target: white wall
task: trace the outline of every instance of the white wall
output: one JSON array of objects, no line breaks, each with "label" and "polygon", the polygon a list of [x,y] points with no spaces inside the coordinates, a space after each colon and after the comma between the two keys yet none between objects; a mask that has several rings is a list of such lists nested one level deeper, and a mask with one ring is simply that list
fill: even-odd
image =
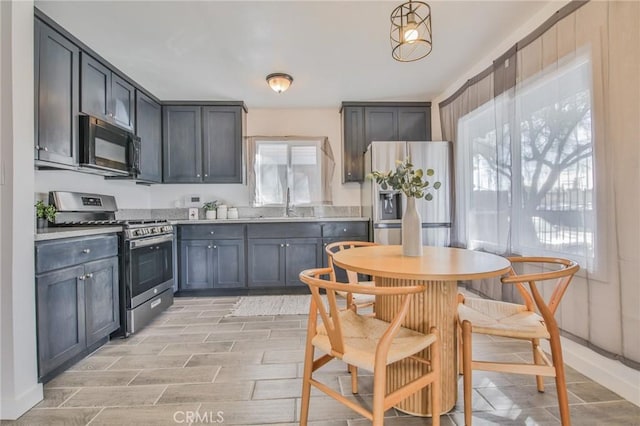
[{"label": "white wall", "polygon": [[[337,206],[360,206],[360,185],[356,183],[341,184],[342,160],[341,137],[341,117],[337,107],[329,109],[248,109],[246,136],[325,136],[329,138],[336,165],[333,180],[333,204]],[[190,194],[200,194],[205,200],[214,199],[221,200],[230,205],[243,206],[249,206],[248,186],[240,184],[173,184],[171,185],[158,185],[150,187],[150,208],[170,208],[182,201],[184,196]]]},{"label": "white wall", "polygon": [[96,193],[110,195],[115,195],[119,209],[124,209],[149,208],[149,201],[150,193],[148,186],[138,185],[131,181],[106,180],[101,176],[69,171],[64,171],[46,170],[40,171],[36,170],[35,175],[35,190],[37,199],[46,199],[48,192],[53,190],[83,192]]},{"label": "white wall", "polygon": [[0,418],[14,419],[42,399],[42,385],[37,383],[37,372],[33,235],[34,223],[33,194],[34,190],[33,159],[33,1],[0,1],[0,138],[0,146],[2,166],[0,181],[0,249],[1,253],[0,292]]}]

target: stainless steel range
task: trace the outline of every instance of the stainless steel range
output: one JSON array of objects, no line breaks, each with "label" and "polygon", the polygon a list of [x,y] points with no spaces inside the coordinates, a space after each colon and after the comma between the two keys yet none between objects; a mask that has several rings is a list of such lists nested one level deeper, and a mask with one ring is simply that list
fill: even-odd
[{"label": "stainless steel range", "polygon": [[122,225],[121,242],[120,291],[120,313],[121,328],[118,334],[127,336],[138,331],[164,310],[173,304],[174,266],[174,239],[173,226],[166,221],[160,220],[117,220],[115,216],[117,209],[115,198],[109,195],[57,191],[49,193],[49,202],[57,208],[55,224],[59,226],[77,226]]}]

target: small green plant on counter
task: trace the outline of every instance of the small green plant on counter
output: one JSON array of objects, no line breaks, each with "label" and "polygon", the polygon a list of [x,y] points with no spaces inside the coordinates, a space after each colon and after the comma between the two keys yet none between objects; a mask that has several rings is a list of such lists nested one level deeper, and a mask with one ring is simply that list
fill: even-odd
[{"label": "small green plant on counter", "polygon": [[36,214],[37,218],[47,219],[48,222],[54,222],[55,218],[57,212],[55,206],[45,204],[42,200],[38,200],[35,205],[36,209]]},{"label": "small green plant on counter", "polygon": [[430,189],[438,190],[441,186],[441,182],[437,181],[432,184],[427,180],[423,180],[423,176],[432,177],[435,173],[433,169],[427,169],[424,173],[422,169],[415,169],[409,158],[404,161],[398,160],[396,169],[387,172],[373,171],[368,177],[374,179],[380,185],[383,190],[391,189],[403,192],[407,197],[422,198],[428,201],[434,199]]},{"label": "small green plant on counter", "polygon": [[209,211],[214,210],[218,207],[219,203],[217,200],[212,201],[208,202],[207,202],[203,204],[203,207],[205,211]]}]

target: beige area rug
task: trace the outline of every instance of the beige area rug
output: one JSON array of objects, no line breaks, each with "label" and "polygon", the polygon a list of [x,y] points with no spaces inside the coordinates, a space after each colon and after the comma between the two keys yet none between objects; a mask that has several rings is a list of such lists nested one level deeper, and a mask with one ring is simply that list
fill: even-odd
[{"label": "beige area rug", "polygon": [[279,296],[275,296],[245,296],[241,297],[234,307],[231,313],[226,316],[235,317],[260,316],[283,315],[297,315],[308,314],[311,295],[285,295]]}]

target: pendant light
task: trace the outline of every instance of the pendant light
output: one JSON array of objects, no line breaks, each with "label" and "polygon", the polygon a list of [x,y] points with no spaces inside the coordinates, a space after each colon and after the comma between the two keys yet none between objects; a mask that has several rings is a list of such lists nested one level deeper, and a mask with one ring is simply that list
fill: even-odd
[{"label": "pendant light", "polygon": [[293,79],[290,75],[283,73],[272,73],[267,76],[266,80],[270,87],[277,93],[281,93],[287,90],[293,81]]},{"label": "pendant light", "polygon": [[392,50],[392,57],[401,62],[409,62],[418,60],[425,57],[431,52],[432,48],[431,11],[430,6],[426,3],[419,1],[413,1],[411,0],[395,8],[391,14],[391,28],[390,35]]}]

